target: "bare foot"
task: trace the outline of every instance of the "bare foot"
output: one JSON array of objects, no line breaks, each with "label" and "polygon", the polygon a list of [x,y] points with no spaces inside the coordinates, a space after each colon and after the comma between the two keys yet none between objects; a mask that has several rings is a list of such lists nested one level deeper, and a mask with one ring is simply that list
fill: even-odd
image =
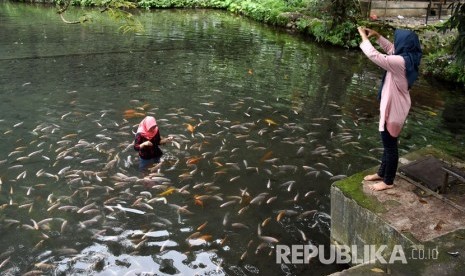
[{"label": "bare foot", "polygon": [[374,174],[365,176],[364,179],[364,180],[369,181],[383,180],[382,179],[377,173]]},{"label": "bare foot", "polygon": [[388,185],[383,182],[379,182],[379,183],[374,184],[369,187],[372,191],[380,191],[393,188],[394,185]]}]

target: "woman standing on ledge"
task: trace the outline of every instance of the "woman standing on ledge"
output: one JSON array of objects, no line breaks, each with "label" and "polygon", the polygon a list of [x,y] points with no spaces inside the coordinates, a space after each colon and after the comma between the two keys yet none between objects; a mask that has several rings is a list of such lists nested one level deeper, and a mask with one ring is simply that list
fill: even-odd
[{"label": "woman standing on ledge", "polygon": [[[375,191],[379,191],[392,188],[398,165],[398,138],[407,116],[411,105],[409,91],[418,76],[418,69],[422,56],[422,52],[418,36],[412,31],[399,29],[394,32],[394,44],[393,44],[374,30],[359,26],[358,30],[362,40],[360,47],[367,57],[374,63],[386,71],[383,77],[381,85],[378,92],[378,99],[380,102],[380,112],[379,129],[384,149],[380,167],[376,174],[365,176],[364,180],[371,181],[380,181],[369,187]],[[386,54],[382,54],[374,48],[369,39],[371,37],[375,37],[378,43],[383,49]]]},{"label": "woman standing on ledge", "polygon": [[139,152],[140,161],[138,168],[142,170],[156,163],[159,163],[161,157],[163,153],[159,147],[160,145],[173,140],[173,137],[168,137],[164,139],[161,139],[159,129],[156,122],[155,118],[151,116],[146,116],[140,123],[136,133],[134,145],[134,149]]}]

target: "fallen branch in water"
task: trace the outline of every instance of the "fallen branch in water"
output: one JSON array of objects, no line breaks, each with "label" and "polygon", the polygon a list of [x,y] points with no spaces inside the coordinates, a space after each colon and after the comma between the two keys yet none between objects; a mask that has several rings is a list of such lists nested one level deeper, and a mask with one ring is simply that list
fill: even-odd
[{"label": "fallen branch in water", "polygon": [[[143,32],[143,26],[138,20],[134,18],[132,13],[126,10],[130,9],[134,9],[138,6],[132,2],[125,0],[105,0],[100,3],[96,3],[97,6],[101,6],[102,8],[100,11],[101,14],[105,13],[114,20],[119,21],[124,23],[119,27],[119,31],[124,33],[132,31],[133,32]],[[65,18],[64,14],[68,9],[71,4],[71,0],[64,0],[62,6],[58,5],[57,13],[59,14],[62,21],[67,24],[78,24],[93,20],[90,14],[85,14],[75,21],[70,21]]]}]

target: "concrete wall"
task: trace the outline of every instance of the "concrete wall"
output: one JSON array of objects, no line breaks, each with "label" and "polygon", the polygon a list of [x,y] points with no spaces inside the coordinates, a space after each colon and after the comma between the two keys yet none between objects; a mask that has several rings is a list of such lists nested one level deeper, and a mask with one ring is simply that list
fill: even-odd
[{"label": "concrete wall", "polygon": [[357,250],[358,259],[364,259],[363,251],[364,245],[387,245],[387,249],[383,252],[388,259],[395,245],[401,245],[405,250],[413,246],[419,242],[414,239],[411,239],[401,234],[384,221],[372,211],[361,206],[354,200],[346,195],[337,187],[333,185],[331,188],[331,244],[350,246],[357,245],[358,251]]},{"label": "concrete wall", "polygon": [[[370,4],[370,0],[362,0],[361,3],[363,13],[367,12],[367,16],[374,14],[380,17],[394,17],[400,15],[407,17],[422,17],[426,16],[428,7],[429,1],[395,1],[373,0],[371,2],[371,9],[368,13],[368,8]],[[450,14],[450,10],[447,10],[448,4],[442,6],[443,11],[441,15]],[[433,4],[432,11],[435,15],[439,14],[439,7]],[[437,0],[432,3],[438,3]]]}]

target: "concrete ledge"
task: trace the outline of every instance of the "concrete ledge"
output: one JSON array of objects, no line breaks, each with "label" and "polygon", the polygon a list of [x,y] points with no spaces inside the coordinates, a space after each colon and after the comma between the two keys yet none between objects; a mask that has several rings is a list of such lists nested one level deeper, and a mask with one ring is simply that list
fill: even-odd
[{"label": "concrete ledge", "polygon": [[[369,189],[370,182],[362,180],[365,175],[375,172],[377,168],[373,168],[333,183],[331,190],[331,242],[341,247],[355,247],[357,251],[352,253],[352,267],[335,275],[369,275],[374,272],[382,272],[398,275],[462,275],[465,268],[465,213],[433,196],[424,193],[417,186],[398,176],[395,181],[395,187],[386,191],[374,192]],[[453,158],[433,148],[425,148],[403,156],[400,160],[405,163],[411,162],[428,155],[444,160],[461,168],[465,167],[464,161]],[[383,247],[382,256],[385,261],[367,255],[363,250],[366,246]],[[393,253],[397,253],[400,247],[405,255],[405,262],[398,261],[388,262]]]},{"label": "concrete ledge", "polygon": [[363,245],[376,245],[378,248],[383,245],[387,246],[383,253],[383,257],[388,260],[392,252],[395,245],[401,245],[403,249],[410,248],[419,242],[412,237],[409,237],[399,232],[376,213],[371,210],[374,209],[378,212],[385,212],[386,210],[375,206],[369,209],[362,207],[354,200],[345,196],[343,192],[336,186],[332,186],[331,191],[331,217],[332,221],[331,228],[331,240],[333,244],[340,245],[358,246],[357,259],[360,260],[370,261],[364,256]]}]

